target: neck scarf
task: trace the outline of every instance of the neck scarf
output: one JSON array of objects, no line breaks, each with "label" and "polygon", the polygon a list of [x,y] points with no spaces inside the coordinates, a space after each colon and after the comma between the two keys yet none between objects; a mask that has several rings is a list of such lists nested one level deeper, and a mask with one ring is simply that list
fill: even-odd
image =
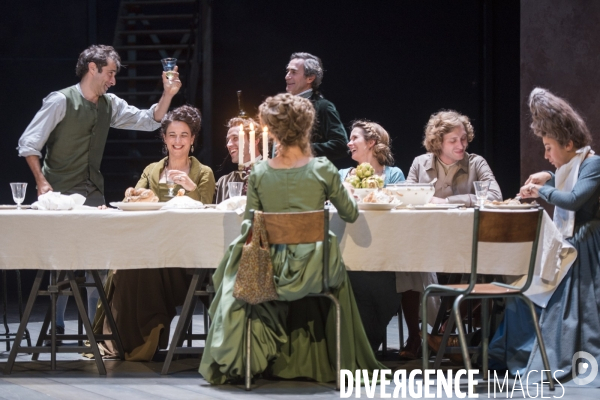
[{"label": "neck scarf", "polygon": [[[594,154],[594,150],[591,150],[590,145],[577,150],[575,155],[568,163],[563,165],[556,170],[555,177],[555,187],[559,190],[568,192],[572,191],[578,179],[579,169],[581,164],[589,154]],[[554,223],[565,239],[573,235],[575,216],[575,211],[566,210],[556,206],[554,212]]]}]

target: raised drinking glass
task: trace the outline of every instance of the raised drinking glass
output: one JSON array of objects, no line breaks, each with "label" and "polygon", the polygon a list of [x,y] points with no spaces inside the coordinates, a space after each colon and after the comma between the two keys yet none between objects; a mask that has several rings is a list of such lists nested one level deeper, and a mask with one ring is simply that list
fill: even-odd
[{"label": "raised drinking glass", "polygon": [[24,200],[26,191],[27,183],[22,183],[18,182],[20,183],[10,183],[12,194],[14,200],[17,205],[17,209],[20,210],[21,208],[21,204]]},{"label": "raised drinking glass", "polygon": [[163,70],[166,71],[167,78],[171,81],[174,75],[174,72],[172,72],[174,69],[176,65],[177,59],[175,58],[166,58],[161,60],[163,66]]}]

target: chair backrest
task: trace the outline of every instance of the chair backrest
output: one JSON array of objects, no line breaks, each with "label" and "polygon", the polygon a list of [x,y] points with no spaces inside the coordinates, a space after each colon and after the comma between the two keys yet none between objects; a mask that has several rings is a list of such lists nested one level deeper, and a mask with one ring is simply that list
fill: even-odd
[{"label": "chair backrest", "polygon": [[532,242],[532,247],[529,262],[526,281],[524,285],[520,287],[515,287],[508,285],[501,285],[521,290],[522,292],[526,291],[529,287],[533,278],[533,274],[536,260],[539,237],[542,222],[543,212],[543,208],[539,207],[534,209],[525,210],[516,212],[507,212],[486,210],[482,211],[477,207],[475,211],[474,219],[472,255],[472,268],[471,273],[470,286],[467,292],[471,291],[476,282],[477,268],[478,242],[505,243],[515,243]]},{"label": "chair backrest", "polygon": [[[267,239],[270,245],[277,244],[283,244],[287,245],[323,242],[323,293],[329,292],[329,286],[328,282],[329,272],[329,211],[326,207],[324,210],[309,211],[301,212],[285,212],[279,213],[263,212],[264,221],[267,234]],[[254,219],[254,210],[250,210],[252,223]]]},{"label": "chair backrest", "polygon": [[325,236],[325,221],[324,216],[325,210],[319,210],[317,211],[278,213],[272,213],[264,212],[263,215],[268,237],[269,244],[292,244],[311,243],[323,241]]}]

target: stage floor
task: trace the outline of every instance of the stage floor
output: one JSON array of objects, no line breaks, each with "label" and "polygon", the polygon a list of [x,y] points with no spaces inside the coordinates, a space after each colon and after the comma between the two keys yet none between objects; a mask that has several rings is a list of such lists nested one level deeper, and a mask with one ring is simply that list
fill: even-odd
[{"label": "stage floor", "polygon": [[[250,399],[307,399],[340,399],[340,393],[334,390],[333,385],[302,381],[280,381],[258,380],[250,393],[246,392],[242,385],[236,386],[231,385],[211,386],[197,372],[199,361],[198,357],[173,360],[169,376],[160,376],[162,362],[132,362],[105,360],[107,376],[99,376],[94,362],[77,354],[64,353],[58,355],[57,371],[50,371],[49,354],[40,354],[40,361],[31,361],[31,356],[24,354],[18,355],[12,375],[0,375],[0,399],[71,399],[75,400],[112,399],[220,399],[229,400],[241,398]],[[408,370],[421,368],[420,361],[401,362],[396,359],[399,346],[398,321],[395,317],[388,327],[388,354],[383,363],[393,370],[400,368]],[[572,384],[565,385],[563,399],[600,399],[600,389],[586,386],[579,386]],[[29,327],[34,343],[38,336],[45,310],[39,301],[35,308]],[[76,313],[72,299],[68,306],[66,327],[67,333],[76,333]],[[10,303],[9,325],[12,333],[17,330],[16,304]],[[4,343],[0,343],[0,372],[4,369],[8,354]],[[203,318],[198,310],[194,321],[194,332],[200,332],[203,327]],[[544,390],[544,396],[561,396],[563,392],[559,385],[554,393]],[[488,398],[486,384],[480,384],[479,398]],[[531,396],[536,396],[537,386],[529,385]],[[505,393],[496,393],[496,398],[511,398]],[[521,391],[515,391],[512,398],[523,398]],[[380,388],[376,387],[375,398],[380,398]],[[387,393],[392,394],[394,386],[385,388]],[[368,398],[363,387],[360,398]],[[446,364],[447,368],[462,368]],[[354,392],[350,398],[355,398]],[[0,331],[4,331],[0,324]],[[509,384],[512,389],[512,380]]]}]

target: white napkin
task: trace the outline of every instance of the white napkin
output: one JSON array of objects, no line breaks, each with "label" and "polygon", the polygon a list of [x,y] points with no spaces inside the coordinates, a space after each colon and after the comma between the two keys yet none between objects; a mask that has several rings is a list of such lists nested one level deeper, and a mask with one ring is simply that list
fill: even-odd
[{"label": "white napkin", "polygon": [[[561,191],[571,192],[578,178],[579,170],[581,164],[585,159],[589,153],[594,154],[589,145],[585,147],[578,149],[575,156],[567,163],[558,168],[555,174],[555,187]],[[566,210],[556,206],[554,212],[554,216],[553,221],[563,236],[563,237],[568,238],[572,236],[574,227],[575,213],[574,211]]]},{"label": "white napkin", "polygon": [[170,200],[166,202],[166,203],[161,209],[165,210],[166,209],[202,209],[206,206],[201,202],[193,199],[187,196],[176,196]]},{"label": "white napkin", "polygon": [[216,206],[216,210],[223,210],[228,211],[226,210],[235,211],[239,216],[245,212],[247,196],[235,196],[235,197],[231,197],[225,200]]},{"label": "white napkin", "polygon": [[69,210],[82,207],[86,199],[84,196],[77,194],[67,195],[63,195],[59,192],[50,191],[38,197],[38,201],[34,202],[31,206],[33,209],[46,210]]}]

